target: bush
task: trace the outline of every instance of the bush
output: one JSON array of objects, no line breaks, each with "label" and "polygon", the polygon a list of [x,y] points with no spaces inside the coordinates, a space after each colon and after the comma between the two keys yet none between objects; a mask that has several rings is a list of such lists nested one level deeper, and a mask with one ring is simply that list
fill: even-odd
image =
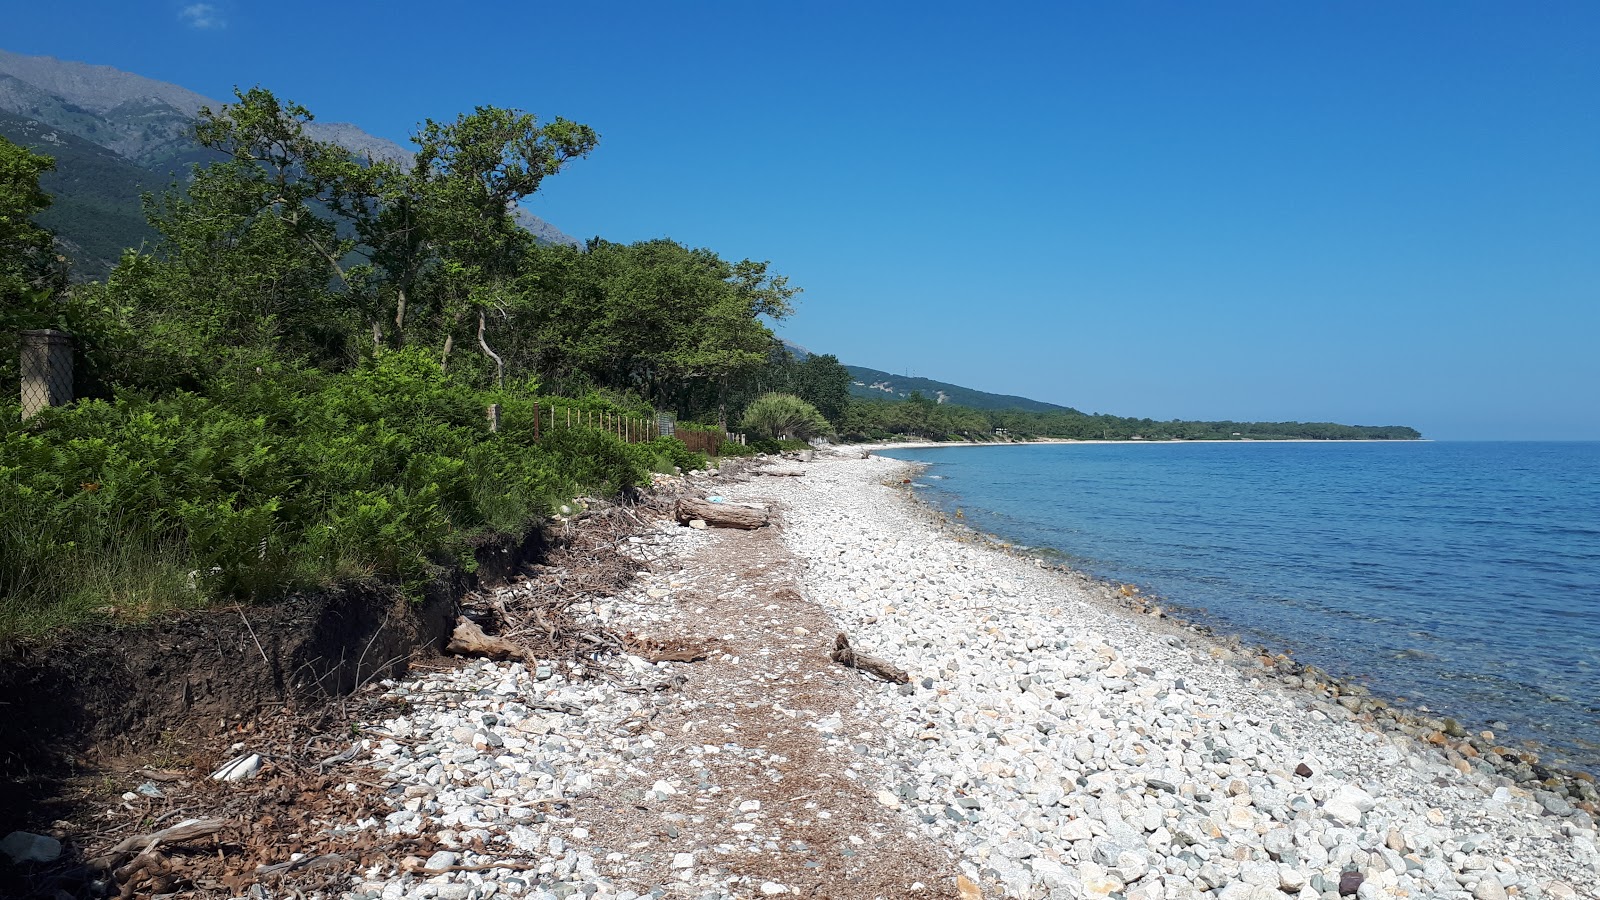
[{"label": "bush", "polygon": [[681,471],[686,472],[706,468],[707,460],[704,454],[690,451],[682,441],[674,437],[663,436],[648,442],[632,445],[635,448],[647,451],[664,460],[669,467],[675,467]]},{"label": "bush", "polygon": [[[471,563],[472,538],[491,532],[519,534],[562,502],[582,493],[610,495],[647,483],[652,466],[703,467],[704,459],[670,438],[632,446],[599,429],[558,429],[533,442],[534,396],[524,391],[481,391],[452,379],[425,353],[390,352],[342,375],[289,368],[220,373],[218,399],[180,392],[156,400],[133,395],[45,411],[27,422],[0,422],[0,635],[36,633],[74,621],[108,615],[135,618],[163,609],[227,599],[268,599],[346,578],[382,578],[415,588],[446,563]],[[482,410],[492,401],[502,404],[502,430],[491,434]]]},{"label": "bush", "polygon": [[737,457],[752,456],[759,452],[756,448],[728,440],[723,440],[717,448],[716,455],[720,457]]},{"label": "bush", "polygon": [[757,398],[745,410],[742,425],[746,430],[771,439],[805,439],[826,433],[830,426],[813,405],[792,394],[769,393]]}]

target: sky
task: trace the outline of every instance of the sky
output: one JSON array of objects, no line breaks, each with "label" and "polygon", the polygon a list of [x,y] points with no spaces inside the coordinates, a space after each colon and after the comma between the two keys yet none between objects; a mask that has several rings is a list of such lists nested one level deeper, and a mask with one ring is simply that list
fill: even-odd
[{"label": "sky", "polygon": [[545,183],[528,208],[570,235],[628,242],[665,236],[733,258],[765,259],[804,291],[780,335],[844,362],[1121,415],[1168,419],[1294,420],[1413,425],[1433,439],[1600,439],[1600,52],[1600,5],[1592,2],[862,3],[312,3],[51,1],[7,9],[0,47],[123,68],[219,98],[257,83],[331,121],[347,121],[404,144],[419,122],[494,104],[589,123],[602,135],[596,152]]}]

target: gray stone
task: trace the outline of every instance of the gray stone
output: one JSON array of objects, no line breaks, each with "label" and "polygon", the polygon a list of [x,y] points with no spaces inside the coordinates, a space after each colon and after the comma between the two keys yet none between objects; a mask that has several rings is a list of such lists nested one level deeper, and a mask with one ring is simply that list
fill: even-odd
[{"label": "gray stone", "polygon": [[49,863],[59,858],[62,848],[61,843],[53,837],[20,831],[16,831],[6,836],[0,843],[0,852],[17,864],[32,863]]},{"label": "gray stone", "polygon": [[459,858],[457,853],[447,851],[438,851],[431,855],[425,863],[425,867],[429,869],[439,870],[446,869],[457,864]]},{"label": "gray stone", "polygon": [[1473,890],[1473,900],[1508,900],[1508,895],[1500,881],[1494,872],[1485,872]]}]

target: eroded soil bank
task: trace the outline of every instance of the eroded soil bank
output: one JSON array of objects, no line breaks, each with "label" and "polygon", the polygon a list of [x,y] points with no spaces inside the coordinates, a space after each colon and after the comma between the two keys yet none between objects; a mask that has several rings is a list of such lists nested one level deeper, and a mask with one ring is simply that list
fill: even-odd
[{"label": "eroded soil bank", "polygon": [[[504,582],[544,555],[550,535],[538,531],[520,542],[505,539],[478,546],[476,574],[454,569],[440,575],[416,602],[383,585],[358,585],[294,597],[272,604],[210,608],[142,625],[84,627],[39,643],[9,647],[0,663],[0,836],[21,829],[66,839],[65,866],[94,840],[96,808],[113,802],[126,773],[142,770],[156,779],[207,764],[239,737],[271,725],[314,718],[365,683],[405,671],[411,659],[438,654],[455,622],[461,596],[478,585]],[[16,894],[36,886],[30,875],[0,857],[0,895]]]}]

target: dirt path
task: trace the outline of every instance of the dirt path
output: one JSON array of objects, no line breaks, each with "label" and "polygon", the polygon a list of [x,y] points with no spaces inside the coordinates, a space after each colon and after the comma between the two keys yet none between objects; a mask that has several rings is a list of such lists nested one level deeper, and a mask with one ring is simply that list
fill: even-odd
[{"label": "dirt path", "polygon": [[882,724],[865,720],[856,710],[865,693],[896,689],[832,664],[828,654],[836,629],[830,617],[799,593],[796,564],[772,528],[751,532],[718,530],[691,555],[675,560],[685,585],[673,598],[677,617],[654,634],[713,646],[708,659],[681,668],[687,682],[661,700],[638,727],[655,738],[655,747],[605,800],[588,798],[570,810],[576,821],[589,823],[596,845],[628,849],[627,859],[612,877],[644,884],[682,883],[684,853],[693,855],[694,867],[738,896],[786,893],[827,898],[881,898],[953,896],[953,862],[944,852],[909,834],[892,784],[883,783],[880,759],[871,748],[883,746]]}]

